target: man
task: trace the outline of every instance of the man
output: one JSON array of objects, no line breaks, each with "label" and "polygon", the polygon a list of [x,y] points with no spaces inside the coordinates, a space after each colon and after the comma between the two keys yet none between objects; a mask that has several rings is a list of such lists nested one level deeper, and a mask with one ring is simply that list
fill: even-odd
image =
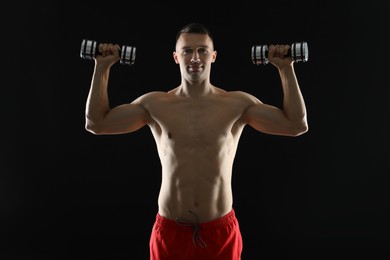
[{"label": "man", "polygon": [[95,56],[95,66],[86,106],[86,129],[94,134],[122,134],[134,132],[146,125],[150,128],[156,143],[162,167],[162,181],[158,201],[158,209],[150,240],[150,260],[179,260],[191,259],[236,260],[241,259],[242,247],[242,239],[237,219],[233,207],[233,198],[231,185],[232,167],[240,136],[245,126],[248,125],[261,132],[275,135],[298,136],[308,131],[305,105],[294,70],[293,61],[287,54],[290,45],[269,45],[268,61],[278,69],[284,93],[283,109],[265,104],[250,94],[240,91],[226,91],[210,83],[211,67],[217,56],[210,31],[201,24],[192,23],[185,26],[178,32],[173,59],[179,66],[181,74],[181,84],[168,91],[155,91],[144,94],[130,103],[110,108],[107,95],[110,67],[119,60],[119,46],[111,44],[99,44],[100,55]]}]

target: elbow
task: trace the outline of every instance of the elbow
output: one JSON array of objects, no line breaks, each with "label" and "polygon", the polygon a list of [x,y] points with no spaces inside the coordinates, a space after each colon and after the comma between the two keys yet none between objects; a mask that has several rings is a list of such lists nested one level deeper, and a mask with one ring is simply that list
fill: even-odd
[{"label": "elbow", "polygon": [[296,137],[300,136],[306,133],[307,131],[308,133],[308,126],[306,125],[307,126],[297,129],[296,128],[295,134],[294,132],[293,136]]},{"label": "elbow", "polygon": [[97,135],[100,133],[93,127],[91,127],[88,123],[87,125],[86,123],[85,128],[86,131],[91,133],[95,135]]},{"label": "elbow", "polygon": [[306,120],[303,120],[303,121],[295,126],[291,132],[291,136],[296,137],[300,136],[306,133],[307,131],[308,133],[309,128]]},{"label": "elbow", "polygon": [[98,133],[92,128],[86,125],[85,128],[86,131],[93,134],[97,135]]},{"label": "elbow", "polygon": [[95,135],[98,135],[103,134],[103,133],[99,127],[95,123],[90,120],[87,119],[85,125],[85,130]]}]

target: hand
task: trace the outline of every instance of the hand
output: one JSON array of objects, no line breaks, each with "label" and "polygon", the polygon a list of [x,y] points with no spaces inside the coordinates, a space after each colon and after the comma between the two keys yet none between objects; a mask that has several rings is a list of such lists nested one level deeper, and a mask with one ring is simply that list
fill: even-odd
[{"label": "hand", "polygon": [[120,59],[120,55],[119,54],[120,50],[120,46],[118,44],[104,43],[100,43],[98,47],[99,53],[95,55],[95,60],[97,64],[100,64],[105,65],[110,67]]},{"label": "hand", "polygon": [[271,45],[269,46],[268,55],[268,59],[270,63],[271,63],[279,69],[280,69],[285,66],[291,66],[293,63],[293,59],[288,55],[287,55],[290,48],[292,48],[288,45]]}]

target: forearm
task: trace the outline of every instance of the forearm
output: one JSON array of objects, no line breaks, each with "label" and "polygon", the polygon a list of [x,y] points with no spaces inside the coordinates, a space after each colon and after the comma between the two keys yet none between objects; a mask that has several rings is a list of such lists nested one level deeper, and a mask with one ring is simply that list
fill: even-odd
[{"label": "forearm", "polygon": [[91,83],[90,90],[87,98],[85,115],[86,119],[86,128],[89,129],[96,127],[97,124],[103,120],[105,116],[110,110],[107,89],[108,85],[109,73],[109,68],[102,66],[96,65],[94,71]]},{"label": "forearm", "polygon": [[298,80],[297,80],[293,65],[285,66],[279,70],[279,74],[281,79],[284,95],[283,104],[283,110],[290,121],[301,123],[302,121],[306,121],[306,108],[303,96],[299,87]]}]

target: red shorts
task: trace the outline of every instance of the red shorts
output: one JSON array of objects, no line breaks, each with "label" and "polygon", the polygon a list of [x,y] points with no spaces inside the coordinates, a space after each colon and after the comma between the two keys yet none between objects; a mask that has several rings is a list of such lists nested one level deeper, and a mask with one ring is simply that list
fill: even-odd
[{"label": "red shorts", "polygon": [[242,238],[238,222],[233,209],[232,211],[218,219],[208,222],[196,224],[190,223],[179,223],[161,216],[157,212],[156,220],[153,226],[149,244],[150,250],[150,260],[188,260],[192,259],[211,260],[240,260],[243,247]]}]

